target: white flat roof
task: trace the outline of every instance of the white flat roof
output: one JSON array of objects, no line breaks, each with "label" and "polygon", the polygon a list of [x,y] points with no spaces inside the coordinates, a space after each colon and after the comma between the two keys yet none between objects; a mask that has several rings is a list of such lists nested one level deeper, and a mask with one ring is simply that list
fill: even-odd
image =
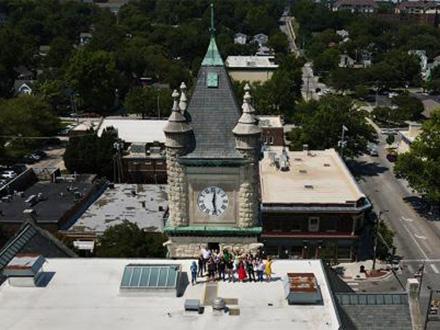
[{"label": "white flat roof", "polygon": [[334,149],[330,149],[315,151],[288,151],[289,160],[290,166],[288,171],[282,171],[278,169],[272,163],[267,152],[274,152],[278,158],[281,154],[282,147],[272,147],[270,150],[265,152],[265,157],[260,162],[260,175],[262,198],[262,203],[297,204],[339,204],[352,203],[365,196],[360,190],[356,182],[338,154]]},{"label": "white flat roof", "polygon": [[[240,316],[232,316],[225,313],[215,314],[210,307],[206,307],[203,314],[184,311],[184,300],[189,299],[200,299],[203,304],[205,284],[201,283],[187,287],[182,297],[146,296],[120,294],[119,289],[124,268],[127,264],[182,264],[182,272],[189,272],[190,260],[139,259],[74,258],[70,259],[48,259],[44,269],[55,274],[46,287],[10,287],[6,280],[0,287],[0,317],[2,328],[13,330],[56,330],[101,329],[105,330],[154,329],[192,329],[227,329],[231,330],[256,329],[298,329],[340,329],[340,324],[320,260],[276,260],[273,264],[274,280],[269,283],[237,283],[219,282],[217,296],[225,298],[237,298]],[[321,289],[323,305],[288,305],[285,296],[282,278],[288,272],[309,272],[314,274]]]},{"label": "white flat roof", "polygon": [[258,123],[260,127],[268,128],[271,127],[283,127],[281,116],[270,116],[261,115],[257,116],[259,123]]},{"label": "white flat roof", "polygon": [[167,205],[167,200],[166,185],[144,184],[115,184],[113,188],[107,188],[102,194],[67,231],[72,232],[94,233],[101,234],[109,227],[127,221],[137,224],[141,229],[145,229],[149,231],[162,231],[163,227],[163,218]]},{"label": "white flat roof", "polygon": [[229,68],[267,68],[274,69],[278,68],[278,65],[274,63],[274,56],[228,56],[226,60],[226,66]]},{"label": "white flat roof", "polygon": [[157,141],[165,143],[165,135],[163,130],[168,120],[156,120],[134,119],[126,118],[128,119],[119,119],[105,118],[99,128],[97,133],[100,137],[105,128],[110,127],[117,128],[119,137],[126,142],[131,143],[145,143]]}]

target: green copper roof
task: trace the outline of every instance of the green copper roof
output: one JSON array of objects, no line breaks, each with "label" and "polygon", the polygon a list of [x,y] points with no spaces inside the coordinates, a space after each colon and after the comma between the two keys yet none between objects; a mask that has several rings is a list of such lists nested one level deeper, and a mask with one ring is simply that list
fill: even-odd
[{"label": "green copper roof", "polygon": [[202,62],[202,66],[221,66],[225,65],[220,55],[214,36],[211,36],[211,38],[209,46],[205,56]]},{"label": "green copper roof", "polygon": [[262,227],[239,228],[235,227],[219,226],[188,226],[176,227],[167,226],[163,229],[166,234],[188,235],[194,234],[197,235],[222,235],[229,236],[227,235],[238,236],[249,236],[259,235],[262,231]]}]

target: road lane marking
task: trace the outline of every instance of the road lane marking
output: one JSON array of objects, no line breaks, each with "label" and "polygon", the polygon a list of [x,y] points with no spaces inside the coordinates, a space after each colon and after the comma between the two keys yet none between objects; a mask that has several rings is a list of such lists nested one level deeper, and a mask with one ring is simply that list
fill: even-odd
[{"label": "road lane marking", "polygon": [[411,238],[415,243],[418,248],[424,257],[425,259],[429,259],[427,255],[420,245],[418,241],[412,236],[410,230],[409,230],[407,225],[403,225],[403,226],[408,233]]},{"label": "road lane marking", "polygon": [[413,222],[413,219],[404,217],[402,215],[401,220],[408,222]]},{"label": "road lane marking", "polygon": [[436,266],[437,265],[432,264],[430,265],[434,272],[438,274],[440,273],[440,272]]},{"label": "road lane marking", "polygon": [[406,266],[410,273],[414,273],[414,268],[409,264],[407,265]]},{"label": "road lane marking", "polygon": [[419,239],[425,240],[426,238],[426,237],[422,235],[414,234],[415,237]]}]

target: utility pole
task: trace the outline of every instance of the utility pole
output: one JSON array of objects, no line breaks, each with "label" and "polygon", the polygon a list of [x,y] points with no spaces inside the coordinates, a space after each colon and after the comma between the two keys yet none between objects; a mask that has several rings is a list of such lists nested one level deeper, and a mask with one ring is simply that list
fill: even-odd
[{"label": "utility pole", "polygon": [[377,249],[378,240],[379,228],[381,221],[382,214],[383,214],[389,211],[387,210],[383,211],[379,211],[376,225],[375,232],[374,240],[373,253],[373,261],[372,270],[375,270],[376,268]]},{"label": "utility pole", "polygon": [[349,130],[348,129],[345,125],[342,125],[342,128],[341,139],[338,143],[338,145],[340,148],[340,153],[342,160],[343,158],[343,154],[344,148],[346,144],[345,137],[345,132]]},{"label": "utility pole", "polygon": [[425,267],[425,261],[423,261],[423,263],[421,267],[419,269],[418,273],[420,273],[420,278],[419,282],[418,295],[420,297],[421,290],[423,282]]}]

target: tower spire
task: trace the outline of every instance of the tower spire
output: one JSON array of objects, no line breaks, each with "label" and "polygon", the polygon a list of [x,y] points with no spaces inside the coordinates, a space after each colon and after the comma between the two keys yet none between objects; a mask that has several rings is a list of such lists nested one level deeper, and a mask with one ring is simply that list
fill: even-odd
[{"label": "tower spire", "polygon": [[216,30],[214,24],[214,5],[213,0],[211,0],[210,8],[211,18],[210,16],[211,20],[210,19],[211,23],[210,28],[209,30],[211,35],[211,38],[214,38],[215,36],[215,32]]}]

